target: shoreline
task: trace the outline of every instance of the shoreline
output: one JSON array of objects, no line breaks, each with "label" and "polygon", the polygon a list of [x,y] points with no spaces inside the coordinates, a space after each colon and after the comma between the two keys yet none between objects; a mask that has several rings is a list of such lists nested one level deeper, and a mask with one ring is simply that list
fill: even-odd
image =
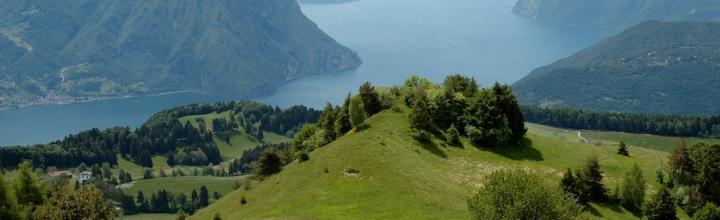
[{"label": "shoreline", "polygon": [[28,104],[23,104],[5,107],[0,107],[0,112],[18,110],[35,107],[44,106],[56,106],[76,104],[95,102],[101,101],[116,100],[133,98],[148,97],[153,97],[169,95],[177,94],[182,93],[190,93],[206,95],[212,95],[208,93],[195,90],[180,90],[176,91],[173,91],[156,93],[139,95],[126,95],[122,96],[102,97],[64,97],[63,99],[52,101],[41,101],[45,98],[31,102]]}]

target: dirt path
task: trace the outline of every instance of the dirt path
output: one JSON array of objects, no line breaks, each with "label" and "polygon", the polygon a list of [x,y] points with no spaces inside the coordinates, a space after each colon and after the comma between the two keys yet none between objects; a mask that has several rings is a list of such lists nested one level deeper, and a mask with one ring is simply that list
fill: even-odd
[{"label": "dirt path", "polygon": [[589,142],[586,138],[582,137],[581,131],[578,131],[577,136],[582,140],[580,141],[586,144],[590,143]]}]

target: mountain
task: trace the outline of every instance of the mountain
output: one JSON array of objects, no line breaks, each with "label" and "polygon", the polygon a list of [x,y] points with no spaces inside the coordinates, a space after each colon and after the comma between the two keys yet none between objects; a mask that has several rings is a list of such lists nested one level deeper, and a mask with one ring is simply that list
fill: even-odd
[{"label": "mountain", "polygon": [[720,39],[720,23],[670,22],[651,21],[640,24],[622,32],[574,55],[535,70],[512,86],[521,103],[541,105],[559,105],[587,109],[611,111],[624,111],[641,113],[680,114],[718,114],[720,103],[720,74],[720,45],[716,39]]},{"label": "mountain", "polygon": [[720,2],[713,0],[695,0],[689,1],[667,0],[605,0],[601,1],[593,0],[519,0],[513,8],[513,13],[543,22],[573,26],[620,28],[628,27],[649,20],[676,21],[720,21]]},{"label": "mountain", "polygon": [[309,74],[334,72],[354,68],[362,63],[356,53],[344,47],[323,32],[303,14],[296,0],[252,0],[124,1],[102,0],[7,0],[0,9],[0,101],[0,107],[18,106],[108,97],[149,94],[185,90],[190,90],[231,97],[247,97],[272,93],[279,86],[289,81]]},{"label": "mountain", "polygon": [[[607,187],[620,183],[626,169],[636,163],[648,174],[654,173],[661,158],[666,158],[668,153],[636,147],[631,148],[632,157],[624,157],[616,154],[616,145],[595,146],[581,143],[575,134],[559,129],[552,129],[542,126],[531,126],[527,136],[527,146],[492,149],[478,148],[469,143],[468,139],[463,138],[463,145],[452,146],[435,137],[430,144],[420,144],[414,139],[408,118],[411,110],[406,107],[395,107],[370,117],[367,122],[369,128],[361,132],[349,133],[330,144],[312,152],[308,161],[291,163],[279,173],[259,182],[253,182],[249,190],[239,189],[226,195],[206,208],[198,210],[190,219],[211,219],[217,214],[224,219],[471,219],[466,203],[468,197],[477,191],[483,178],[496,170],[519,167],[537,172],[554,184],[558,182],[567,168],[579,166],[588,155],[599,155]],[[619,219],[640,219],[618,207],[590,204],[596,218]],[[648,175],[648,188],[656,188],[660,186]],[[240,203],[244,197],[248,204]]]}]

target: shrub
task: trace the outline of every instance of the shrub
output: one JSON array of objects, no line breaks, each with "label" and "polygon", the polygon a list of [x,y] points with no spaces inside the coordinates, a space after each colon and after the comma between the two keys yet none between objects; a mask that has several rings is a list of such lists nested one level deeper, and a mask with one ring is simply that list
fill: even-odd
[{"label": "shrub", "polygon": [[557,187],[551,186],[545,183],[543,179],[536,175],[532,174],[520,169],[506,170],[497,171],[486,177],[479,192],[468,200],[468,205],[472,218],[480,220],[489,219],[575,219],[581,212],[581,206],[577,204],[574,198]]},{"label": "shrub", "polygon": [[708,203],[692,217],[694,218],[692,219],[699,220],[716,220],[720,219],[720,208],[718,207],[713,203]]},{"label": "shrub", "polygon": [[424,143],[428,143],[432,141],[432,136],[429,132],[422,130],[415,132],[413,136],[418,142]]},{"label": "shrub", "polygon": [[296,157],[301,163],[306,161],[310,159],[309,154],[305,151],[299,151],[301,152],[297,152]]},{"label": "shrub", "polygon": [[449,144],[453,145],[457,145],[461,143],[460,136],[460,134],[458,130],[455,126],[456,125],[451,125],[449,129],[446,132],[447,137],[446,138]]},{"label": "shrub", "polygon": [[247,200],[246,200],[245,196],[243,196],[240,201],[241,205],[243,205],[247,204]]}]

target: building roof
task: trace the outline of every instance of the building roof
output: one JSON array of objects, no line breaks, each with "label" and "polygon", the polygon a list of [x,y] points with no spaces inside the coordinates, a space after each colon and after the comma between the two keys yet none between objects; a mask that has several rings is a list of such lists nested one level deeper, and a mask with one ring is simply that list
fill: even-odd
[{"label": "building roof", "polygon": [[92,176],[92,172],[86,171],[82,172],[78,175],[87,175]]}]

